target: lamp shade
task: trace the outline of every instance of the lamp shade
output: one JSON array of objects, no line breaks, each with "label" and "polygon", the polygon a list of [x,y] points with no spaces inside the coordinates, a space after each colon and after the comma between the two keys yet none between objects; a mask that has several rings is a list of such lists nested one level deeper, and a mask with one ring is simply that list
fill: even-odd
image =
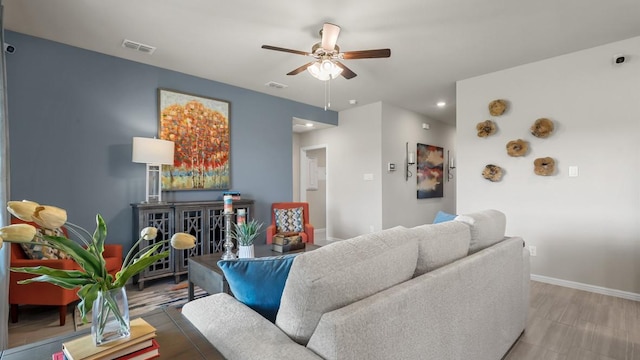
[{"label": "lamp shade", "polygon": [[173,165],[174,161],[174,149],[175,147],[174,142],[165,140],[139,137],[133,137],[132,162],[151,164],[160,164]]}]

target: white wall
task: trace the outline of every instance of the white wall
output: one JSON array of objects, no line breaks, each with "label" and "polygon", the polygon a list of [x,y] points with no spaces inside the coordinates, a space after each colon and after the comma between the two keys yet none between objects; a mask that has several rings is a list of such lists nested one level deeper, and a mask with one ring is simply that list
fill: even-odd
[{"label": "white wall", "polygon": [[[444,198],[417,199],[416,165],[410,165],[410,171],[414,175],[405,181],[406,143],[409,142],[409,151],[416,153],[416,145],[419,143],[443,147],[445,154],[448,149],[453,157],[455,153],[453,147],[455,135],[455,127],[433,120],[421,115],[383,102],[382,111],[382,155],[380,167],[383,169],[382,218],[383,229],[399,225],[411,227],[427,223],[431,223],[438,210],[455,213],[455,187],[456,175],[450,182],[444,177]],[[389,162],[396,164],[396,171],[388,173],[387,168]],[[422,128],[422,124],[428,124],[431,129],[427,130]]]},{"label": "white wall", "polygon": [[[633,293],[640,293],[640,134],[640,37],[626,40],[458,82],[457,87],[457,206],[459,214],[492,207],[507,213],[507,234],[523,236],[527,244],[537,246],[537,256],[531,258],[532,274]],[[538,139],[529,134],[528,128],[539,117],[548,117],[556,123],[556,132],[549,139]],[[533,172],[533,159],[546,156],[554,157],[558,168],[557,175],[549,177],[536,176]],[[511,158],[506,153],[505,146],[508,141],[520,138],[530,141],[530,154],[523,158]],[[492,183],[480,177],[482,170],[487,163],[496,163],[507,170],[502,182]],[[499,128],[497,135],[485,139],[476,137],[475,123],[491,118],[495,119]],[[490,117],[487,108],[488,102],[498,98],[508,99],[511,108],[502,117]],[[612,56],[618,53],[628,54],[628,62],[619,66],[612,65]],[[568,177],[569,165],[579,166],[579,177]]]},{"label": "white wall", "polygon": [[[327,226],[329,238],[345,239],[366,233],[400,225],[410,227],[431,222],[437,211],[442,210],[455,213],[455,186],[457,175],[448,183],[445,178],[444,198],[416,199],[417,186],[415,174],[416,166],[411,166],[411,172],[415,175],[406,181],[404,176],[405,146],[407,142],[414,153],[417,143],[441,146],[455,155],[453,147],[455,130],[453,126],[429,119],[421,115],[384,103],[378,102],[339,112],[339,127],[306,133],[300,136],[300,147],[327,145]],[[396,163],[397,171],[387,172],[388,162]],[[430,124],[430,130],[422,130],[422,123]],[[364,180],[364,174],[371,174],[374,180]]]},{"label": "white wall", "polygon": [[326,228],[326,176],[322,176],[326,170],[326,149],[320,148],[321,149],[306,150],[307,158],[311,158],[316,159],[317,167],[317,188],[313,190],[306,190],[306,196],[307,201],[309,204],[310,222],[314,227],[317,230]]},{"label": "white wall", "polygon": [[292,181],[293,186],[292,189],[293,192],[292,197],[292,201],[296,202],[300,202],[300,133],[293,133],[292,138],[292,174],[293,178]]},{"label": "white wall", "polygon": [[[327,145],[326,157],[328,166],[327,171],[327,238],[346,239],[365,233],[382,228],[382,201],[381,197],[382,189],[380,160],[381,156],[381,114],[382,104],[379,102],[346,110],[339,113],[339,125],[333,128],[306,133],[301,136],[300,146],[305,147],[323,144]],[[364,180],[364,174],[371,174],[373,180]]]}]

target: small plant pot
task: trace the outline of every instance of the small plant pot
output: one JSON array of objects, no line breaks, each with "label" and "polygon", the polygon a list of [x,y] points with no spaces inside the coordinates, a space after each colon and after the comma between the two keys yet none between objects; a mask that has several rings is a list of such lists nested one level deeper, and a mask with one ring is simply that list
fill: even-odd
[{"label": "small plant pot", "polygon": [[242,246],[241,244],[238,248],[238,257],[241,258],[253,258],[255,257],[254,252],[254,245]]}]

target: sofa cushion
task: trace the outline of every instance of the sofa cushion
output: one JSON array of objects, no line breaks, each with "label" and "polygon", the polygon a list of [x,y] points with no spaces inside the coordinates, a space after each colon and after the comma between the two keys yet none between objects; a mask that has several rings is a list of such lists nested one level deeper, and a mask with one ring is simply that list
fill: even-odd
[{"label": "sofa cushion", "polygon": [[474,253],[501,241],[505,238],[506,219],[505,214],[497,210],[491,209],[469,214],[459,215],[455,220],[465,223],[470,227],[471,239],[469,250],[469,254]]},{"label": "sofa cushion", "polygon": [[303,210],[302,206],[297,208],[281,209],[274,209],[274,213],[276,225],[276,232],[278,233],[303,232],[304,230],[302,212],[303,214]]},{"label": "sofa cushion", "polygon": [[438,211],[433,221],[433,224],[435,224],[454,220],[457,215],[453,214],[450,214],[442,211]]},{"label": "sofa cushion", "polygon": [[218,266],[222,269],[231,291],[237,300],[245,304],[264,317],[274,323],[279,307],[283,289],[294,258],[297,254],[289,254],[287,255],[257,258],[248,258],[228,260],[222,260],[218,262]]},{"label": "sofa cushion", "polygon": [[303,345],[307,343],[323,314],[374,294],[411,278],[415,269],[418,252],[417,240],[411,231],[403,227],[394,228],[360,236],[347,240],[335,242],[313,251],[304,253],[295,258],[284,289],[279,311],[275,323],[295,341]]},{"label": "sofa cushion", "polygon": [[418,276],[453,262],[468,255],[471,237],[469,226],[463,223],[455,221],[449,221],[447,222],[418,226],[411,229],[415,234],[418,240],[419,252],[414,276]]}]

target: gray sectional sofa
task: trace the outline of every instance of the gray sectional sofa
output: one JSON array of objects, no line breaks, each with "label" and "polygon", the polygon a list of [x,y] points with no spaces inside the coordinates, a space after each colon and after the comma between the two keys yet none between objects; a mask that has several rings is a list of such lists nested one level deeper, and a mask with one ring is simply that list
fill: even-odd
[{"label": "gray sectional sofa", "polygon": [[520,237],[504,237],[506,218],[497,210],[486,210],[476,213],[459,216],[453,221],[410,228],[398,227],[334,243],[296,257],[289,273],[275,325],[227,294],[216,294],[190,302],[184,306],[183,313],[227,359],[453,359],[496,360],[502,358],[524,330],[529,302],[529,256]]}]

